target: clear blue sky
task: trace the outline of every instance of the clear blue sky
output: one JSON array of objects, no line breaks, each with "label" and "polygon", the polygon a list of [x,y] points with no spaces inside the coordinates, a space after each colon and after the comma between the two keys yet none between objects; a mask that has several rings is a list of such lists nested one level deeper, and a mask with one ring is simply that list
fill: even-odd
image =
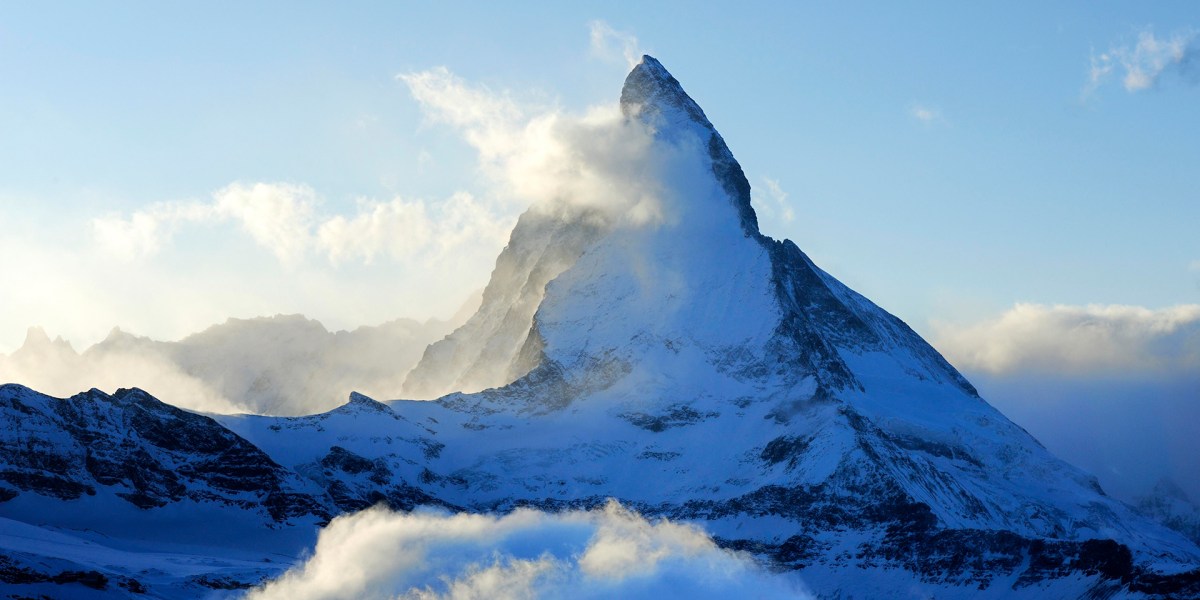
[{"label": "clear blue sky", "polygon": [[[19,346],[26,326],[37,324],[86,346],[114,325],[158,338],[177,337],[225,317],[300,311],[340,328],[404,316],[447,315],[469,287],[482,285],[492,259],[475,259],[453,284],[435,281],[402,258],[332,262],[316,255],[286,264],[229,223],[183,223],[155,254],[130,261],[111,260],[95,249],[95,218],[128,216],[163,202],[204,202],[233,182],[304,185],[321,198],[322,218],[354,214],[361,199],[444,199],[461,190],[486,200],[490,190],[477,172],[474,152],[453,130],[430,123],[397,75],[444,66],[467,82],[572,112],[616,99],[627,64],[594,52],[588,24],[600,19],[661,60],[706,110],[759,190],[776,181],[795,215],[791,221],[764,219],[767,234],[793,239],[828,271],[923,331],[932,319],[973,319],[999,312],[1017,302],[1130,304],[1151,307],[1200,302],[1200,54],[1195,49],[1200,3],[872,4],[768,3],[708,8],[692,3],[478,3],[8,3],[0,6],[0,246],[8,291],[0,299],[0,352]],[[1149,79],[1128,80],[1130,65]],[[1093,83],[1093,67],[1112,69]]]}]

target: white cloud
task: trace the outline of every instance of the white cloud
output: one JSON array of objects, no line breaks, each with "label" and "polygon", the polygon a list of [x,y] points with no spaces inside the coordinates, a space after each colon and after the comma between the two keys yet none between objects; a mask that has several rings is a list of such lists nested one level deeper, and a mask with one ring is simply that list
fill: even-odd
[{"label": "white cloud", "polygon": [[317,212],[322,200],[309,186],[284,183],[235,183],[213,193],[212,200],[154,204],[125,217],[110,215],[91,221],[96,243],[111,256],[125,260],[149,257],[163,249],[180,226],[191,223],[235,223],[261,247],[271,252],[284,266],[295,267],[315,252],[324,255],[333,265],[356,259],[368,265],[381,255],[400,262],[413,259],[446,259],[468,246],[502,247],[515,216],[509,207],[482,202],[463,191],[436,202],[395,198],[389,201],[361,200],[354,215],[325,215]]},{"label": "white cloud", "polygon": [[438,67],[430,70],[400,75],[399,79],[407,85],[411,93],[421,106],[427,117],[435,121],[449,124],[465,132],[468,142],[480,152],[483,160],[490,161],[496,156],[510,152],[517,140],[512,131],[526,118],[526,112],[507,93],[496,93],[484,86],[471,86],[444,67]]},{"label": "white cloud", "polygon": [[480,168],[493,184],[496,194],[516,206],[538,205],[549,210],[576,209],[592,211],[606,218],[641,224],[659,222],[666,219],[663,176],[692,154],[658,144],[648,126],[637,120],[624,119],[616,104],[592,108],[581,115],[568,115],[553,107],[519,106],[510,95],[470,84],[441,67],[399,76],[432,120],[452,125],[479,154]]},{"label": "white cloud", "polygon": [[636,37],[630,33],[613,29],[608,23],[602,20],[595,20],[589,23],[591,52],[595,56],[605,60],[612,60],[619,57],[624,59],[630,69],[640,62],[643,53]]},{"label": "white cloud", "polygon": [[370,265],[381,254],[397,260],[422,259],[446,259],[464,246],[474,243],[485,243],[491,247],[503,243],[510,227],[510,220],[496,217],[498,211],[467,193],[460,192],[441,202],[429,203],[398,198],[389,202],[361,201],[357,214],[351,217],[336,216],[322,223],[317,231],[317,246],[335,263],[348,259],[358,259]]},{"label": "white cloud", "polygon": [[198,202],[159,202],[151,205],[144,209],[136,211],[127,218],[114,214],[92,219],[92,228],[95,239],[100,248],[111,255],[124,260],[132,260],[152,255],[158,252],[174,233],[179,223],[208,220],[214,216],[213,207]]},{"label": "white cloud", "polygon": [[1150,29],[1139,32],[1136,42],[1113,46],[1106,52],[1091,56],[1088,83],[1084,90],[1086,96],[1109,80],[1114,73],[1119,74],[1121,83],[1125,90],[1131,93],[1147,89],[1156,85],[1165,72],[1182,70],[1197,53],[1197,33],[1189,29],[1175,33],[1168,37],[1157,37]]},{"label": "white cloud", "polygon": [[1155,310],[1135,306],[1105,305],[1082,306],[1019,304],[997,318],[970,325],[935,324],[935,344],[952,363],[962,368],[997,373],[1016,371],[1089,373],[1163,373],[1200,370],[1200,305],[1183,305]]},{"label": "white cloud", "polygon": [[311,230],[317,198],[315,192],[307,186],[282,183],[271,184],[265,183],[244,184],[235,183],[216,192],[213,196],[212,214],[218,218],[235,220],[261,246],[271,251],[284,264],[294,264],[302,259],[310,246]]},{"label": "white cloud", "polygon": [[779,232],[773,229],[776,223],[790,223],[796,219],[796,212],[792,208],[792,203],[787,201],[787,193],[779,184],[779,180],[768,178],[762,178],[762,184],[752,188],[752,201],[758,216],[758,223],[765,233],[769,235],[778,236]]},{"label": "white cloud", "polygon": [[327,598],[499,599],[520,598],[651,598],[674,597],[703,598],[753,597],[760,598],[800,598],[809,597],[794,576],[767,573],[746,556],[722,550],[695,526],[665,521],[651,522],[611,501],[603,510],[552,514],[525,509],[503,516],[422,512],[398,513],[376,508],[336,519],[321,533],[312,556],[304,563],[248,595],[252,599],[305,600]]},{"label": "white cloud", "polygon": [[942,114],[937,109],[918,104],[912,106],[910,109],[911,116],[924,124],[930,124],[940,119]]}]

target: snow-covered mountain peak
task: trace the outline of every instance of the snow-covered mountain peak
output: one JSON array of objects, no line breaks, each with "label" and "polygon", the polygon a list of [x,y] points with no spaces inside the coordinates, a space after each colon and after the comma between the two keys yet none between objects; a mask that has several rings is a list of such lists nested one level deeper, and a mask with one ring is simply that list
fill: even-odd
[{"label": "snow-covered mountain peak", "polygon": [[[643,188],[654,191],[663,218],[649,223],[597,223],[568,210],[559,214],[537,206],[521,217],[498,261],[478,312],[458,331],[430,348],[405,382],[405,397],[432,398],[456,391],[472,392],[505,385],[542,366],[530,382],[594,377],[596,373],[631,373],[640,366],[659,374],[694,371],[696,367],[786,387],[816,385],[824,392],[863,387],[847,360],[874,352],[876,361],[935,382],[946,382],[974,397],[974,388],[907,326],[819,269],[791,242],[778,242],[759,233],[747,179],[729,148],[695,101],[657,60],[648,56],[628,75],[620,97],[625,118],[650,129],[654,139],[645,164],[628,165],[632,171],[609,173],[611,178],[646,180]],[[626,205],[625,199],[613,198],[613,204]]]},{"label": "snow-covered mountain peak", "polygon": [[751,205],[750,186],[742,170],[724,141],[698,104],[685,91],[677,79],[655,58],[645,54],[642,60],[627,76],[621,94],[620,102],[622,113],[628,118],[638,118],[655,129],[657,138],[679,143],[691,134],[699,141],[712,163],[712,171],[737,210],[745,235],[752,236],[759,234],[757,217]]},{"label": "snow-covered mountain peak", "polygon": [[648,55],[644,55],[641,62],[628,74],[621,92],[620,103],[623,115],[645,118],[674,110],[679,111],[697,123],[711,128],[711,124],[700,107],[683,89],[681,85],[658,60]]}]

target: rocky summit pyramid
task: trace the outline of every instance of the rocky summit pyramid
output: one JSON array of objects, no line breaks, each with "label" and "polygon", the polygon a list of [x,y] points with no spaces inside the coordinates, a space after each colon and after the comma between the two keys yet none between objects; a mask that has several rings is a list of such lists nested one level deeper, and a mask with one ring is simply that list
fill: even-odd
[{"label": "rocky summit pyramid", "polygon": [[[21,518],[38,506],[40,522],[78,527],[80,507],[99,507],[134,524],[179,516],[180,507],[236,516],[229,528],[265,527],[279,536],[382,501],[401,510],[427,503],[465,511],[505,511],[524,506],[553,510],[602,506],[611,497],[646,515],[696,522],[727,547],[750,552],[776,568],[793,569],[822,597],[893,597],[897,589],[941,597],[1186,597],[1200,595],[1200,548],[1106,495],[1093,477],[1061,461],[987,403],[959,373],[905,324],[817,267],[795,244],[761,235],[743,171],[705,114],[658,61],[648,56],[629,74],[620,98],[624,120],[652,137],[655,166],[655,219],[598,218],[595,207],[535,207],[521,217],[498,261],[478,312],[459,329],[429,348],[404,385],[410,399],[381,403],[359,395],[335,411],[306,417],[202,416],[161,408],[136,391],[54,400],[15,386],[0,388],[0,414],[7,432],[38,422],[4,445],[0,516]],[[190,430],[191,445],[162,435],[163,427]],[[224,474],[219,456],[231,447],[240,459]],[[107,451],[96,468],[85,449],[98,444]],[[249,576],[234,569],[220,585]]]}]

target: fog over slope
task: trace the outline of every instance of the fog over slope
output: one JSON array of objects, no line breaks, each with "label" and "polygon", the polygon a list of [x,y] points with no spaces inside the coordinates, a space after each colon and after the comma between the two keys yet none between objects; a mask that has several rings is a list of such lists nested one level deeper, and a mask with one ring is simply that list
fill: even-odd
[{"label": "fog over slope", "polygon": [[375,326],[363,326],[350,331],[329,331],[320,322],[297,315],[232,319],[175,342],[158,341],[114,329],[107,338],[80,353],[62,338],[51,340],[41,328],[31,327],[23,346],[8,356],[0,355],[0,381],[18,383],[59,396],[69,396],[94,387],[110,392],[119,388],[140,387],[182,408],[215,413],[249,413],[287,416],[320,413],[345,403],[351,391],[387,398],[398,396],[405,376],[429,345],[451,332],[472,313],[480,300],[476,294],[449,321],[399,319]]}]

